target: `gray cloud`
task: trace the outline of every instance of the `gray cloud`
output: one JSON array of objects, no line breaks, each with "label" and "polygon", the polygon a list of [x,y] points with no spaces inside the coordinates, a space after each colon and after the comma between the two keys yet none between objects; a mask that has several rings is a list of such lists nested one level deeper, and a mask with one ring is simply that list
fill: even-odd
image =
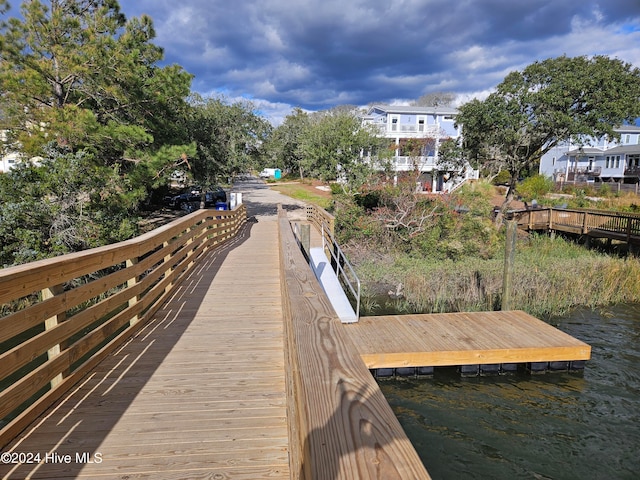
[{"label": "gray cloud", "polygon": [[534,61],[560,55],[610,55],[640,66],[640,3],[636,0],[530,0],[521,2],[510,0],[333,0],[316,1],[306,0],[180,0],[121,0],[122,11],[129,17],[146,13],[152,16],[158,34],[157,43],[164,47],[168,63],[177,63],[196,76],[193,87],[201,93],[224,92],[229,95],[254,98],[264,105],[291,105],[314,110],[342,103],[365,104],[374,101],[416,98],[425,93],[444,90],[466,95],[487,91],[500,82],[509,71],[520,69]]}]

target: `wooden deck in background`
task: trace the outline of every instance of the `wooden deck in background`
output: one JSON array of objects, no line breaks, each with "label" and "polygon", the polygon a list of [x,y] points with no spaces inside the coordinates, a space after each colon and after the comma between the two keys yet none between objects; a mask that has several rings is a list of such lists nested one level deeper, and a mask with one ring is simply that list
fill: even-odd
[{"label": "wooden deck in background", "polygon": [[345,324],[344,328],[369,369],[385,368],[455,366],[464,365],[586,360],[590,358],[591,347],[583,342],[522,311],[487,312],[361,317],[357,324]]},{"label": "wooden deck in background", "polygon": [[[30,478],[118,478],[181,479],[214,478],[254,479],[265,478],[289,478],[281,291],[280,287],[277,221],[246,224],[243,228],[252,230],[250,237],[236,239],[201,262],[180,287],[174,297],[139,334],[99,365],[73,392],[51,410],[47,416],[2,451],[40,453],[55,452],[58,456],[48,463],[19,465],[13,472],[10,465],[0,464],[0,478]],[[86,453],[97,462],[77,461],[76,455]],[[62,463],[63,455],[71,455],[70,463]]]}]

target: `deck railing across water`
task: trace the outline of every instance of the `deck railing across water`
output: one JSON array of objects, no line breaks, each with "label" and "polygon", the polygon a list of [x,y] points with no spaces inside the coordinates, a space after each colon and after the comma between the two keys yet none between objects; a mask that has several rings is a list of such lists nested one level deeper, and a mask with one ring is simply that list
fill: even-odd
[{"label": "deck railing across water", "polygon": [[532,230],[553,230],[582,235],[586,235],[616,239],[629,243],[640,243],[640,214],[610,212],[593,210],[579,210],[555,208],[540,208],[529,210],[518,210],[513,212],[514,217],[517,218],[519,226]]},{"label": "deck railing across water", "polygon": [[0,303],[2,310],[0,317],[0,448],[9,442],[107,355],[125,341],[150,319],[200,257],[235,235],[246,220],[246,211],[243,204],[231,211],[199,210],[141,236],[119,243],[0,270]]}]

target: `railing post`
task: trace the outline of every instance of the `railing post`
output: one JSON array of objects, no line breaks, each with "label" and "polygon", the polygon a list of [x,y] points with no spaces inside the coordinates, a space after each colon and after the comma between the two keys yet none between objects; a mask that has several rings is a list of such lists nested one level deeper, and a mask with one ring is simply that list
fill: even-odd
[{"label": "railing post", "polygon": [[582,234],[584,234],[588,233],[588,221],[587,223],[588,212],[584,212],[583,215],[584,215],[582,229]]},{"label": "railing post", "polygon": [[303,248],[305,254],[308,256],[310,251],[310,224],[299,224],[300,230],[300,241]]},{"label": "railing post", "polygon": [[[172,288],[173,286],[173,282],[169,282],[165,288],[165,292],[169,292]],[[169,263],[172,257],[173,256],[169,254],[164,257],[164,264]],[[168,278],[171,274],[172,273],[172,269],[170,268],[164,272],[164,278]],[[163,241],[163,248],[168,248],[170,244],[169,241],[165,241],[164,243]]]},{"label": "railing post", "polygon": [[512,291],[513,275],[517,234],[517,222],[510,219],[507,223],[504,266],[503,287],[502,295],[501,310],[512,310],[512,305],[511,297]]},{"label": "railing post", "polygon": [[[45,320],[45,330],[51,330],[66,319],[66,312],[61,312]],[[46,300],[64,292],[64,285],[57,285],[42,290],[42,301]],[[61,353],[61,344],[57,344],[49,349],[47,353],[49,361]],[[64,377],[63,371],[51,380],[50,384],[52,389],[62,381]]]},{"label": "railing post", "polygon": [[[132,288],[138,283],[140,278],[139,275],[135,275],[127,281],[127,288]],[[126,268],[133,268],[139,261],[138,257],[126,260]],[[139,295],[135,295],[129,299],[128,303],[129,307],[134,306],[140,299]],[[134,325],[139,321],[139,317],[137,314],[131,318],[129,322],[130,326]]]}]

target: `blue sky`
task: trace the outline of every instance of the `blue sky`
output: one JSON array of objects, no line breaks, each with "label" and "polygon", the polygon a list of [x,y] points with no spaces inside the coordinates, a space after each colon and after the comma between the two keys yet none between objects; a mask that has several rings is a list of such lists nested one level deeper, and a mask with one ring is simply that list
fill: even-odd
[{"label": "blue sky", "polygon": [[640,68],[640,0],[254,0],[120,0],[121,9],[128,18],[146,13],[153,18],[157,34],[156,43],[164,48],[167,63],[178,63],[195,76],[192,88],[202,94],[252,99],[260,111],[277,124],[294,107],[317,110],[343,104],[365,105],[376,102],[402,103],[432,92],[443,91],[457,93],[459,103],[475,96],[482,98],[511,71],[518,70],[535,61],[565,54],[569,56],[601,54],[619,58]]}]

